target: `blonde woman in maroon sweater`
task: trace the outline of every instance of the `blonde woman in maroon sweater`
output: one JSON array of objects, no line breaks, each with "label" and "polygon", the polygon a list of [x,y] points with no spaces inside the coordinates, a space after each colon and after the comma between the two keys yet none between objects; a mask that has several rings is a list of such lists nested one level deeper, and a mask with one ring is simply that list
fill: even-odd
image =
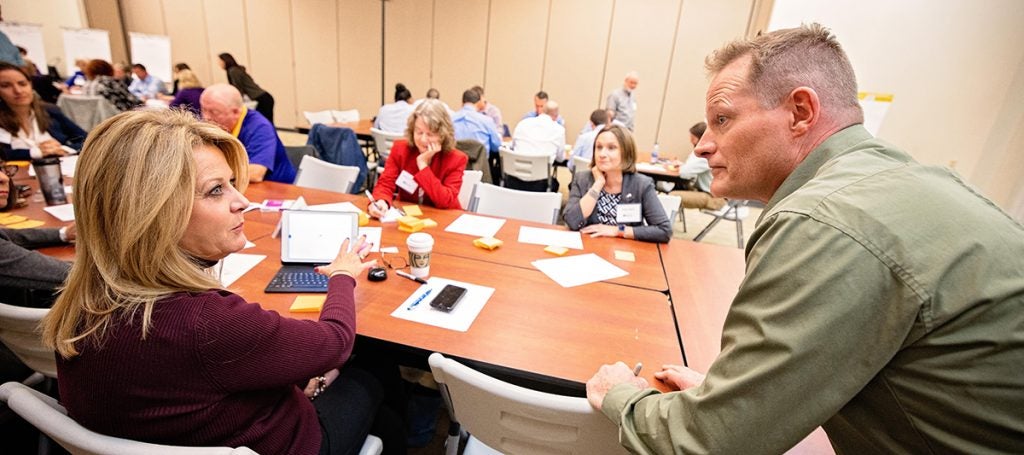
[{"label": "blonde woman in maroon sweater", "polygon": [[[346,364],[355,342],[354,279],[374,262],[361,262],[368,246],[359,238],[349,253],[347,240],[335,260],[317,271],[330,276],[327,298],[319,321],[296,321],[262,309],[227,290],[205,269],[246,244],[242,211],[249,203],[243,195],[248,176],[246,152],[238,141],[218,128],[180,112],[133,111],[115,116],[94,129],[83,149],[74,184],[78,239],[76,258],[64,290],[44,323],[44,340],[57,351],[60,397],[72,418],[98,433],[155,443],[194,446],[245,446],[264,454],[355,453],[369,431],[385,439],[385,451],[404,452],[400,421],[382,403],[382,388],[374,376]],[[307,393],[300,389],[316,377]]]}]

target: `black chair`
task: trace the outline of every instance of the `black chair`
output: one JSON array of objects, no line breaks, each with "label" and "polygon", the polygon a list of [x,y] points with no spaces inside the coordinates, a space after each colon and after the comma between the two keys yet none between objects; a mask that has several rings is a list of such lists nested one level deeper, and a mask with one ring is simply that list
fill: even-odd
[{"label": "black chair", "polygon": [[320,157],[316,148],[311,145],[302,145],[300,146],[287,146],[285,147],[289,160],[295,169],[298,169],[301,163],[303,156],[309,155],[319,159]]}]

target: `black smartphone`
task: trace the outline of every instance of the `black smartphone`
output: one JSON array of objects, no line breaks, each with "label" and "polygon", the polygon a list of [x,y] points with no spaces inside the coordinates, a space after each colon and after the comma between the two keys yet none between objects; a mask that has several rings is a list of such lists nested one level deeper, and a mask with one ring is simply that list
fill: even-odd
[{"label": "black smartphone", "polygon": [[432,307],[438,310],[446,312],[450,312],[461,299],[467,291],[465,288],[453,285],[446,285],[442,290],[431,302]]}]

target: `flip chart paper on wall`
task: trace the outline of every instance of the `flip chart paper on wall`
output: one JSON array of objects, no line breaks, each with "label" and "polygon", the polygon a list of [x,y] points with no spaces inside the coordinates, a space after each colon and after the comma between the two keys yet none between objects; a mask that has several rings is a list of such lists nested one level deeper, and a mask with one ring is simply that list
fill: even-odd
[{"label": "flip chart paper on wall", "polygon": [[27,51],[27,56],[43,74],[49,74],[48,70],[41,26],[36,24],[19,23],[9,22],[4,22],[0,24],[0,31],[7,35],[10,40],[14,45],[24,47]]},{"label": "flip chart paper on wall", "polygon": [[65,55],[65,71],[68,76],[79,70],[75,65],[75,59],[81,59],[89,60],[96,59],[102,59],[109,62],[112,60],[109,39],[109,34],[106,30],[63,28],[63,36]]},{"label": "flip chart paper on wall", "polygon": [[152,35],[129,32],[132,63],[138,63],[144,65],[149,73],[166,83],[172,81],[171,60],[171,44],[169,36],[157,35]]},{"label": "flip chart paper on wall", "polygon": [[858,95],[860,104],[864,112],[864,126],[873,136],[877,136],[878,132],[891,105],[893,100],[893,94],[866,92],[860,92]]}]

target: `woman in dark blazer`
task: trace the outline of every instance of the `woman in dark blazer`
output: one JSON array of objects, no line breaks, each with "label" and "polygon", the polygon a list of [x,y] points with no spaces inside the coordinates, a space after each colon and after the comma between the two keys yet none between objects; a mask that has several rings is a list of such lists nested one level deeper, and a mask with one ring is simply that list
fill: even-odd
[{"label": "woman in dark blazer", "polygon": [[251,76],[247,73],[245,67],[238,64],[232,55],[228,53],[221,53],[219,56],[221,67],[226,70],[228,81],[231,85],[237,88],[242,94],[247,96],[252,100],[257,102],[256,110],[270,121],[274,125],[274,115],[273,111],[275,102],[271,94],[263,89],[255,83]]},{"label": "woman in dark blazer", "polygon": [[47,156],[60,156],[80,150],[86,137],[86,132],[64,115],[56,106],[44,103],[34,94],[31,81],[21,68],[6,62],[0,62],[0,160],[25,160]]},{"label": "woman in dark blazer", "polygon": [[652,178],[636,173],[636,146],[631,134],[627,129],[617,125],[609,125],[602,129],[595,139],[594,150],[589,173],[579,172],[574,176],[568,202],[563,216],[569,228],[596,237],[620,237],[667,244],[672,235],[672,226],[657,196]]}]

